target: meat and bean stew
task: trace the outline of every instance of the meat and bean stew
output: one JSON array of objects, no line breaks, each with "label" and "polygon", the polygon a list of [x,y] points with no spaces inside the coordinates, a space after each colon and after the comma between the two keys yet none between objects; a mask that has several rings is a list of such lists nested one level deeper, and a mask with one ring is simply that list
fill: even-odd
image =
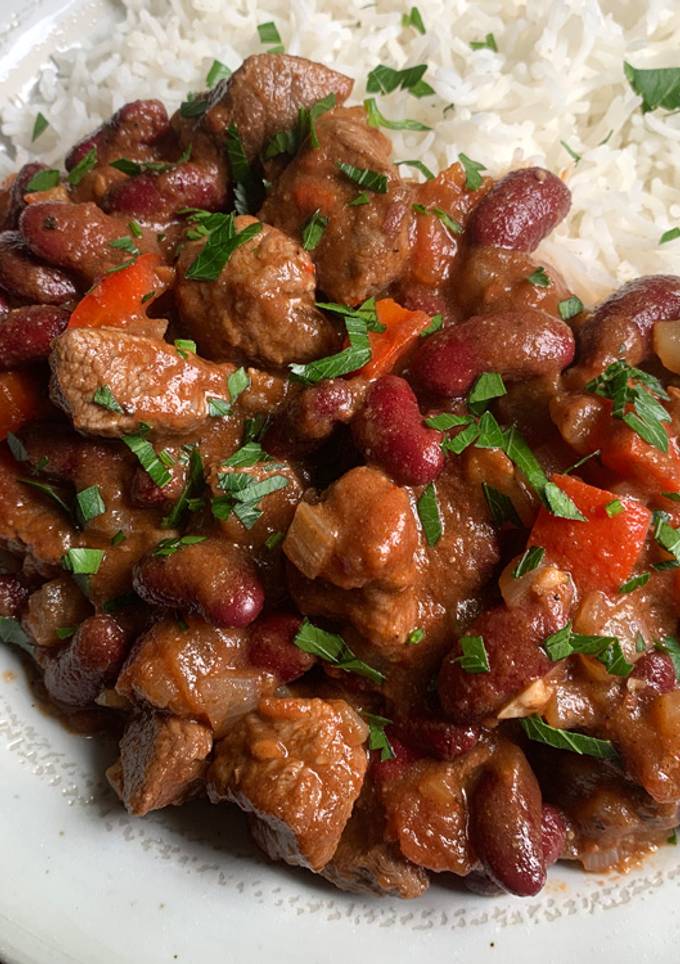
[{"label": "meat and bean stew", "polygon": [[590,308],[534,250],[570,209],[570,190],[556,174],[531,166],[493,180],[468,156],[425,181],[408,180],[371,110],[346,105],[353,83],[325,66],[287,55],[264,53],[169,115],[157,99],[131,102],[66,155],[66,174],[31,163],[0,189],[0,510],[2,639],[30,652],[49,700],[72,717],[119,729],[120,751],[107,776],[129,813],[139,815],[200,796],[246,810],[255,841],[272,857],[315,871],[345,890],[417,897],[437,872],[454,873],[476,892],[535,895],[556,859],[577,860],[587,871],[627,867],[675,836],[680,804],[680,448],[680,276],[651,276],[632,281]]}]

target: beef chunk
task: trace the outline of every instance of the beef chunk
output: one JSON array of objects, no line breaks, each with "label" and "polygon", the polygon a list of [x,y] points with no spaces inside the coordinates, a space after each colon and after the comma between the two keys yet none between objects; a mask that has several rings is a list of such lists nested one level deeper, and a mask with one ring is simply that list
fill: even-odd
[{"label": "beef chunk", "polygon": [[[317,209],[330,220],[312,256],[317,269],[319,286],[332,301],[354,305],[382,291],[397,278],[405,264],[409,249],[408,233],[412,218],[410,188],[401,182],[397,169],[390,161],[391,144],[381,132],[367,125],[362,108],[335,110],[317,120],[318,149],[307,143],[285,170],[267,198],[261,212],[263,220],[298,238],[307,220]],[[348,205],[360,190],[338,167],[339,162],[385,175],[387,182],[387,193],[369,192],[370,203],[357,206]]]},{"label": "beef chunk", "polygon": [[261,698],[273,692],[279,682],[273,673],[252,665],[249,659],[247,634],[241,630],[217,629],[197,618],[188,617],[186,630],[178,621],[168,618],[159,620],[139,639],[118,679],[116,687],[118,693],[134,701],[140,701],[183,718],[194,717],[211,726],[218,737],[223,735],[233,720],[255,708]]},{"label": "beef chunk", "polygon": [[181,804],[201,786],[206,766],[206,759],[212,748],[212,736],[210,730],[200,723],[154,713],[142,713],[133,717],[128,724],[120,743],[120,761],[109,770],[107,775],[129,813],[139,816],[172,804]]},{"label": "beef chunk", "polygon": [[[209,416],[209,397],[227,398],[226,378],[232,369],[204,361],[192,353],[183,359],[174,347],[164,341],[135,335],[113,328],[77,328],[66,331],[55,343],[50,360],[53,374],[52,393],[55,400],[72,417],[75,428],[85,433],[109,436],[117,436],[134,432],[141,421],[160,432],[185,434],[199,427]],[[110,388],[124,414],[113,412],[93,402],[94,393],[104,385]]]},{"label": "beef chunk", "polygon": [[208,772],[208,792],[212,802],[231,801],[258,818],[254,825],[254,836],[270,857],[315,870],[321,869],[333,856],[362,785],[367,763],[366,753],[362,745],[367,735],[367,727],[350,706],[342,700],[298,699],[264,699],[257,710],[238,723],[217,746],[216,756]]},{"label": "beef chunk", "polygon": [[[315,271],[309,254],[279,230],[265,224],[257,235],[236,250],[215,282],[192,281],[186,277],[186,272],[204,245],[203,240],[188,244],[183,250],[178,263],[180,275],[176,295],[184,322],[204,355],[217,360],[245,360],[271,367],[280,367],[292,362],[306,362],[331,353],[339,347],[338,338],[333,327],[315,307]],[[239,233],[250,224],[258,223],[253,217],[236,218],[235,226]]]}]

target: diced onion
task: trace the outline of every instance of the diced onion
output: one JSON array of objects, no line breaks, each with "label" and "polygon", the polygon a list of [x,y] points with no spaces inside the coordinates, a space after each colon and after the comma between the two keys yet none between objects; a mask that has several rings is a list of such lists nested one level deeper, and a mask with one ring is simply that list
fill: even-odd
[{"label": "diced onion", "polygon": [[321,506],[302,502],[297,507],[294,517],[283,544],[283,550],[290,561],[309,579],[316,579],[328,563],[334,551],[337,534],[329,524],[328,515]]},{"label": "diced onion", "polygon": [[667,320],[657,322],[654,327],[653,336],[653,343],[654,349],[665,368],[674,373],[680,374],[680,320]]}]

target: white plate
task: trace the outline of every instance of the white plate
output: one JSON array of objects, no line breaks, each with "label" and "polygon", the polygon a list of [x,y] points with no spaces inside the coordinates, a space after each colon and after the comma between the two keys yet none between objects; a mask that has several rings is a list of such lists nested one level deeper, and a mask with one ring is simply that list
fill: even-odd
[{"label": "white plate", "polygon": [[[539,899],[481,898],[462,892],[450,879],[435,884],[423,898],[413,902],[357,898],[339,892],[308,874],[265,862],[249,841],[244,822],[235,810],[198,803],[137,819],[128,818],[104,783],[101,774],[114,755],[114,748],[70,734],[33,705],[18,656],[0,647],[0,959],[7,964],[219,964],[252,964],[270,956],[282,964],[323,964],[353,956],[363,962],[464,961],[476,964],[522,959],[523,964],[572,964],[608,956],[620,964],[676,960],[680,937],[679,891],[680,865],[677,853],[668,847],[630,876],[587,876],[568,867],[556,868]],[[103,0],[0,0],[0,87],[3,97],[29,89],[37,69],[55,48],[89,35],[94,23],[105,27],[112,8]]]}]

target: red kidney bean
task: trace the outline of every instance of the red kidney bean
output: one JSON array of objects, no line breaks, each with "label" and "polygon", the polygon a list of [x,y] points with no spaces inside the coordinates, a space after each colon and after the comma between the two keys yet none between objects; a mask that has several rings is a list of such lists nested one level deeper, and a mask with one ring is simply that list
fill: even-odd
[{"label": "red kidney bean", "polygon": [[558,177],[545,169],[533,167],[510,172],[504,176],[482,199],[473,211],[466,230],[466,236],[472,244],[498,247],[530,252],[560,223],[569,211],[571,200],[570,191]]},{"label": "red kidney bean", "polygon": [[302,622],[299,616],[287,613],[275,613],[261,618],[252,625],[248,645],[248,658],[252,664],[275,674],[283,684],[304,675],[316,662],[316,657],[301,650],[292,642]]},{"label": "red kidney bean", "polygon": [[550,866],[558,860],[563,853],[566,839],[567,827],[566,819],[563,813],[553,805],[544,803],[542,813],[542,849],[546,866]]},{"label": "red kidney bean", "polygon": [[395,721],[392,730],[401,742],[437,759],[451,761],[472,749],[478,742],[481,732],[478,726],[459,726],[448,721],[420,716],[412,716],[405,719]]},{"label": "red kidney bean", "polygon": [[666,653],[659,651],[649,651],[639,657],[631,674],[631,678],[644,681],[649,687],[660,693],[669,692],[675,688],[676,682],[675,668],[671,657]]},{"label": "red kidney bean", "polygon": [[538,602],[513,609],[498,607],[482,614],[471,625],[465,635],[483,637],[490,667],[489,672],[472,674],[465,671],[458,660],[461,654],[458,643],[444,660],[439,674],[438,689],[441,705],[446,715],[459,724],[478,723],[497,712],[532,681],[546,674],[551,664],[541,645],[548,636],[564,625],[568,616],[570,599],[565,589],[564,595],[543,598]]},{"label": "red kidney bean", "polygon": [[104,211],[136,216],[143,220],[159,222],[170,220],[180,209],[187,207],[197,207],[207,210],[217,210],[223,206],[226,200],[225,180],[219,176],[215,166],[186,163],[162,174],[142,174],[114,184],[102,201]]},{"label": "red kidney bean", "polygon": [[4,617],[15,618],[20,614],[28,598],[30,591],[18,576],[14,574],[0,574],[0,616]]},{"label": "red kidney bean", "polygon": [[422,758],[424,754],[401,742],[396,734],[393,726],[387,726],[386,731],[394,756],[390,759],[382,761],[380,751],[372,752],[370,762],[372,775],[378,785],[384,785],[402,776],[414,762]]},{"label": "red kidney bean", "polygon": [[184,546],[169,556],[147,555],[137,564],[133,573],[134,587],[139,596],[148,603],[188,611],[197,611],[207,622],[220,627],[242,627],[248,625],[259,615],[264,603],[264,591],[252,563],[242,551],[219,539],[208,539],[200,543]]},{"label": "red kidney bean", "polygon": [[68,171],[76,166],[93,147],[97,149],[99,163],[105,163],[123,156],[137,145],[148,145],[153,144],[169,131],[169,121],[166,109],[160,100],[137,100],[124,105],[105,123],[70,149],[65,160],[65,166]]},{"label": "red kidney bean", "polygon": [[395,375],[386,375],[374,382],[369,388],[364,406],[352,422],[353,439],[368,462],[378,463],[400,485],[421,485],[433,481],[442,471],[444,464],[444,455],[440,445],[442,433],[426,427],[423,423],[421,414],[415,394],[404,379]]},{"label": "red kidney bean", "polygon": [[35,305],[12,310],[0,320],[0,370],[6,370],[24,364],[47,358],[54,340],[66,327],[71,314],[67,309],[50,305]]},{"label": "red kidney bean", "polygon": [[41,264],[29,252],[19,232],[9,231],[0,234],[0,286],[14,296],[32,304],[44,304],[59,305],[75,299],[78,293],[76,287],[70,278],[58,268]]},{"label": "red kidney bean", "polygon": [[20,169],[12,185],[9,208],[3,228],[12,230],[17,228],[19,222],[19,218],[26,205],[24,196],[27,192],[27,185],[36,174],[41,171],[47,169],[45,164],[34,162],[25,165]]},{"label": "red kidney bean", "polygon": [[162,487],[158,486],[144,469],[140,467],[134,470],[130,486],[130,497],[133,504],[141,508],[150,508],[174,501],[178,498],[186,480],[186,465],[177,463],[168,469],[172,477],[168,483]]},{"label": "red kidney bean", "polygon": [[622,286],[597,307],[581,328],[579,334],[579,364],[599,369],[620,357],[622,343],[625,347],[625,358],[632,364],[639,364],[652,353],[652,336],[654,324],[658,321],[680,318],[680,277],[672,275],[652,275],[636,279]]},{"label": "red kidney bean", "polygon": [[95,700],[103,687],[114,682],[127,654],[129,643],[126,633],[113,617],[101,614],[90,617],[81,624],[72,640],[55,655],[47,654],[44,661],[44,681],[47,691],[54,700],[73,706],[87,706]]},{"label": "red kidney bean", "polygon": [[489,877],[481,871],[473,871],[463,878],[463,883],[466,889],[472,893],[486,897],[496,896],[503,893],[503,889]]},{"label": "red kidney bean", "polygon": [[[124,219],[107,215],[94,203],[38,202],[27,207],[20,218],[20,230],[30,250],[37,256],[50,263],[75,272],[90,282],[109,269],[123,263],[130,256],[124,251],[111,247],[111,242],[128,233],[127,223]],[[157,252],[158,247],[154,237],[147,233],[134,241],[142,252],[152,251]]]},{"label": "red kidney bean", "polygon": [[518,382],[538,376],[558,373],[572,362],[575,349],[574,338],[570,328],[562,321],[540,310],[526,308],[521,311],[504,310],[494,314],[474,316],[460,324],[446,329],[426,339],[416,352],[411,367],[411,375],[418,387],[429,393],[442,397],[452,397],[466,394],[479,374],[488,371],[499,372],[507,382]]},{"label": "red kidney bean", "polygon": [[351,421],[363,399],[366,383],[360,380],[330,379],[305,389],[297,395],[280,415],[274,419],[264,436],[263,445],[267,452],[280,459],[294,459],[316,448],[331,435],[337,426]]},{"label": "red kidney bean", "polygon": [[517,747],[506,745],[482,774],[473,792],[470,804],[470,839],[484,868],[490,878],[506,891],[521,896],[533,896],[541,890],[546,881],[546,863],[543,850],[541,793],[537,781],[522,752]]}]

